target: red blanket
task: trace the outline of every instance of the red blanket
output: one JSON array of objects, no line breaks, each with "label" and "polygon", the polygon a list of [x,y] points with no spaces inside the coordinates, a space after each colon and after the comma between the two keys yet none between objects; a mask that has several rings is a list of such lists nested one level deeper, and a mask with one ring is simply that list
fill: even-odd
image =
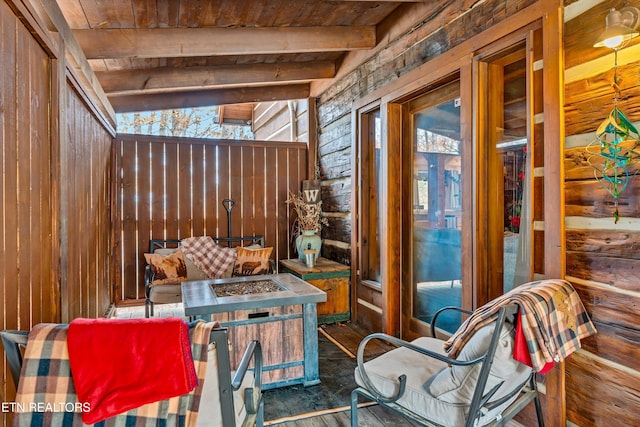
[{"label": "red blanket", "polygon": [[187,393],[196,387],[198,383],[190,348],[188,326],[183,320],[176,318],[146,319],[74,319],[69,326],[67,340],[70,368],[79,402],[88,403],[91,410],[82,414],[82,421],[87,424],[93,424],[109,417],[145,404],[169,398]]},{"label": "red blanket", "polygon": [[[517,315],[516,327],[513,354],[513,358],[518,361],[532,368],[533,366],[531,355],[528,348],[526,338],[522,326],[522,317],[521,310],[519,307]],[[537,373],[545,374],[551,370],[556,362],[551,361],[546,363],[542,369]]]}]

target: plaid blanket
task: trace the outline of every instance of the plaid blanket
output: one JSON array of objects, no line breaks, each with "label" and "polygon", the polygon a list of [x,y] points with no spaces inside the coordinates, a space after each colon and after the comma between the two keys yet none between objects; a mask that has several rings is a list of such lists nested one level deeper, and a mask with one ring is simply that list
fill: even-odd
[{"label": "plaid blanket", "polygon": [[551,279],[527,283],[517,287],[479,308],[464,322],[456,332],[444,345],[450,356],[455,359],[466,343],[477,330],[494,321],[498,311],[504,305],[515,304],[520,307],[520,319],[534,370],[539,373],[549,362],[559,362],[580,348],[580,340],[597,332],[575,290],[569,282],[557,279]]},{"label": "plaid blanket", "polygon": [[181,245],[183,253],[201,270],[210,278],[221,278],[227,270],[229,270],[235,261],[237,256],[235,249],[229,248],[223,248],[216,244],[210,236],[199,236],[186,238],[181,240]]},{"label": "plaid blanket", "polygon": [[[79,402],[74,387],[69,364],[67,345],[66,341],[68,326],[59,324],[40,324],[33,327],[30,333],[24,356],[20,380],[15,401],[17,410],[14,416],[14,425],[19,426],[25,425],[36,426],[85,426],[81,419],[82,412],[90,409],[88,402]],[[213,323],[198,322],[189,329],[194,363],[198,378],[198,387],[187,394],[144,405],[95,424],[99,427],[150,426],[164,425],[173,426],[195,426],[207,365],[207,351]]]}]

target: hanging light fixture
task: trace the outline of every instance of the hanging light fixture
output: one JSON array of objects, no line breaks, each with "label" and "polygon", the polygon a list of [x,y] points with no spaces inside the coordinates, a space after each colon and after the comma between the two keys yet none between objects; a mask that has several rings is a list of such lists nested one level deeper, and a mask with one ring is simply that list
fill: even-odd
[{"label": "hanging light fixture", "polygon": [[617,105],[620,98],[620,89],[617,71],[618,65],[617,52],[633,38],[639,35],[638,29],[639,17],[638,9],[634,7],[626,7],[619,10],[611,9],[606,18],[606,29],[597,40],[593,47],[608,47],[614,50],[614,71],[612,87],[614,91],[613,108],[609,115],[600,125],[596,131],[596,139],[587,146],[586,150],[589,155],[588,162],[593,167],[596,180],[610,193],[614,200],[615,209],[613,213],[615,223],[619,221],[618,200],[620,195],[626,188],[631,177],[638,173],[639,169],[633,170],[632,166],[640,159],[640,133]]},{"label": "hanging light fixture", "polygon": [[639,10],[635,7],[625,7],[618,10],[612,8],[606,17],[606,29],[598,38],[593,47],[608,47],[612,49],[618,49],[624,46],[630,40],[639,35],[638,28],[640,23],[639,16]]}]

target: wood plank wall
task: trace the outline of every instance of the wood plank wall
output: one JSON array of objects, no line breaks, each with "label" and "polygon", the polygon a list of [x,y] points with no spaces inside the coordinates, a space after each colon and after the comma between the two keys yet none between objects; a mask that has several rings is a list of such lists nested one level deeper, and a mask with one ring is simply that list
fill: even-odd
[{"label": "wood plank wall", "polygon": [[[594,39],[604,30],[606,14],[611,9],[626,6],[640,7],[640,1],[598,1],[578,0],[565,6],[565,115],[566,243],[566,275],[578,291],[598,330],[598,334],[586,340],[582,350],[566,362],[567,414],[570,425],[582,426],[621,425],[637,425],[640,408],[640,283],[640,176],[633,177],[620,199],[620,221],[616,224],[613,218],[613,199],[594,179],[585,148],[595,137],[595,130],[608,114],[613,104],[613,53],[607,48],[593,48]],[[636,126],[640,127],[640,80],[638,70],[640,66],[640,43],[637,39],[619,52],[619,72],[622,97],[618,105]]]},{"label": "wood plank wall", "polygon": [[265,245],[274,247],[273,258],[277,260],[292,257],[289,210],[286,201],[289,190],[299,191],[302,180],[306,179],[307,161],[307,145],[299,143],[258,142],[190,139],[125,135],[117,135],[115,157],[117,176],[115,193],[119,220],[115,227],[117,261],[116,266],[116,301],[144,299],[143,275],[145,263],[143,254],[148,251],[149,239],[172,239],[203,235],[227,237],[227,214],[222,204],[223,199],[231,198],[236,202],[231,214],[232,235],[265,235]]},{"label": "wood plank wall", "polygon": [[111,195],[112,182],[111,157],[113,138],[96,118],[75,86],[68,81],[65,100],[66,104],[64,111],[65,117],[66,137],[60,153],[60,175],[61,219],[60,229],[61,247],[60,255],[61,279],[61,321],[66,322],[78,317],[100,317],[105,315],[112,302],[111,288],[113,273],[111,266],[113,261]]},{"label": "wood plank wall", "polygon": [[[41,17],[28,3],[4,1],[0,3],[0,128],[0,225],[0,329],[15,329],[28,330],[35,324],[43,322],[66,322],[75,317],[97,317],[104,314],[110,303],[108,290],[111,279],[110,181],[112,132],[104,127],[104,119],[97,119],[85,96],[59,50],[63,44],[57,36],[52,40]],[[0,401],[11,402],[15,394],[3,350],[0,361],[1,374]],[[11,425],[10,415],[3,411],[0,420],[0,425]]]},{"label": "wood plank wall", "polygon": [[309,142],[308,100],[296,100],[292,101],[261,102],[254,105],[252,127],[256,140],[271,141]]},{"label": "wood plank wall", "polygon": [[[51,88],[50,78],[52,63],[48,55],[6,3],[2,2],[0,6],[0,61],[3,70],[15,70],[15,73],[0,72],[0,159],[2,170],[0,177],[0,304],[0,329],[29,329],[35,322],[54,321],[59,318],[59,302],[54,287],[56,275],[52,257],[51,182],[52,167],[51,162],[50,118],[49,107]],[[11,401],[15,393],[3,351],[1,393],[3,401]]]}]

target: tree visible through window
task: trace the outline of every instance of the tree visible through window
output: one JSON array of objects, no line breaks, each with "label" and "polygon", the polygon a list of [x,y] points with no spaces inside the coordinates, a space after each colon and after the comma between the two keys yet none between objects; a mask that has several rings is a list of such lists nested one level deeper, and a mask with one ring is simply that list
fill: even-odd
[{"label": "tree visible through window", "polygon": [[254,136],[250,125],[220,123],[217,106],[207,107],[139,112],[117,114],[117,129],[118,133],[200,138],[232,139],[241,140],[253,140]]}]

